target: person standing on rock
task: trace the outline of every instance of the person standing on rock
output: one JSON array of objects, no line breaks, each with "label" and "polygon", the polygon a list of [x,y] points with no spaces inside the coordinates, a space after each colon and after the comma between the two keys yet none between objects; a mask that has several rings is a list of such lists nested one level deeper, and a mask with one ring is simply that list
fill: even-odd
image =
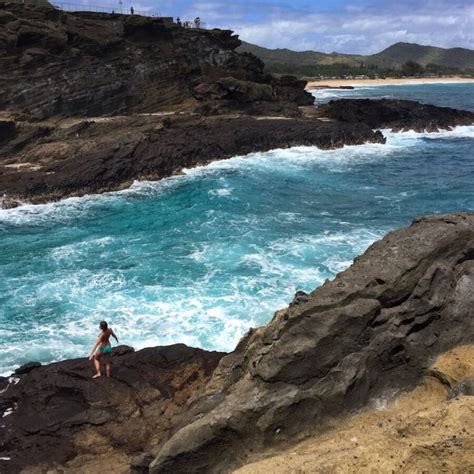
[{"label": "person standing on rock", "polygon": [[134,15],[134,10],[133,5],[130,9],[131,15]]},{"label": "person standing on rock", "polygon": [[102,359],[103,359],[106,367],[106,373],[107,377],[110,377],[111,365],[111,352],[112,348],[110,342],[110,336],[114,337],[118,344],[119,340],[112,329],[108,327],[107,321],[101,321],[99,326],[102,332],[99,334],[98,338],[89,355],[89,360],[94,359],[94,365],[97,373],[91,378],[97,378],[101,376],[101,372],[100,368]]}]

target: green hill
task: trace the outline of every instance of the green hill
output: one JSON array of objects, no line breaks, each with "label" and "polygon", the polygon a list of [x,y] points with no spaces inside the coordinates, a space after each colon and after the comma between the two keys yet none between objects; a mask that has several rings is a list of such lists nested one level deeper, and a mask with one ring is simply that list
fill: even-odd
[{"label": "green hill", "polygon": [[452,48],[448,49],[436,47],[419,45],[412,43],[405,43],[399,42],[378,53],[367,57],[367,61],[386,67],[399,67],[408,61],[413,61],[418,63],[423,66],[430,64],[435,64],[443,67],[462,68],[474,68],[474,51],[469,49],[461,48]]},{"label": "green hill", "polygon": [[238,51],[243,52],[250,52],[263,60],[269,71],[276,73],[303,75],[316,75],[325,74],[329,75],[362,74],[372,75],[376,73],[387,74],[403,74],[403,65],[409,62],[415,62],[424,67],[423,73],[451,74],[458,73],[467,73],[472,74],[474,70],[474,50],[462,48],[454,48],[448,49],[401,42],[395,44],[376,54],[370,55],[358,55],[334,53],[329,54],[315,51],[305,51],[299,52],[286,49],[269,49],[243,42]]}]

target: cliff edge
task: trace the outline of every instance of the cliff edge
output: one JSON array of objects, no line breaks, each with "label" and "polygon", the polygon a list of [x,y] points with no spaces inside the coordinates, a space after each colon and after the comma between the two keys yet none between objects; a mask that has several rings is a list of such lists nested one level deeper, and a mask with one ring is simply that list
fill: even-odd
[{"label": "cliff edge", "polygon": [[150,468],[151,473],[192,472],[228,472],[270,447],[292,443],[305,436],[325,430],[333,418],[340,417],[365,406],[374,398],[395,390],[409,390],[417,384],[435,356],[456,346],[474,342],[474,320],[472,316],[474,273],[474,213],[420,218],[411,227],[394,232],[374,244],[345,271],[310,294],[298,294],[288,308],[278,312],[267,326],[251,331],[240,342],[234,352],[221,360],[204,393],[186,414],[187,424],[176,432],[159,451]]},{"label": "cliff edge", "polygon": [[96,116],[182,110],[191,111],[197,108],[203,113],[220,113],[231,110],[263,114],[299,115],[298,105],[311,105],[315,99],[303,89],[307,83],[288,76],[279,80],[264,72],[264,64],[253,55],[234,51],[242,42],[230,31],[222,30],[188,29],[175,24],[170,19],[84,12],[69,13],[44,5],[40,6],[0,3],[0,109],[27,120],[42,120],[52,117],[77,116]]}]

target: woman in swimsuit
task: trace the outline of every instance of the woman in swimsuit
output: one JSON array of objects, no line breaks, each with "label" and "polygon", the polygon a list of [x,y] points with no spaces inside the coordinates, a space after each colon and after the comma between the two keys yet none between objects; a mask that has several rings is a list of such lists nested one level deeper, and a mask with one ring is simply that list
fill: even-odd
[{"label": "woman in swimsuit", "polygon": [[94,363],[96,371],[96,374],[91,378],[97,378],[101,376],[100,365],[101,360],[103,357],[106,367],[106,371],[107,377],[110,377],[111,363],[110,361],[111,357],[111,352],[112,348],[109,340],[110,336],[114,337],[118,344],[118,339],[112,329],[108,327],[107,321],[100,321],[100,328],[102,331],[99,336],[92,350],[89,355],[89,360],[94,359]]}]

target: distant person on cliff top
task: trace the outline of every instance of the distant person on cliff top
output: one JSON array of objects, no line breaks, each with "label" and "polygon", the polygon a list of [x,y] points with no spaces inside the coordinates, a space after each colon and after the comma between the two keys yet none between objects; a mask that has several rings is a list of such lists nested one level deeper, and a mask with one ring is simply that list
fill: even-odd
[{"label": "distant person on cliff top", "polygon": [[130,9],[131,15],[134,15],[134,10],[133,5]]},{"label": "distant person on cliff top", "polygon": [[200,17],[196,17],[194,21],[195,22],[195,26],[198,30],[200,28],[201,22]]},{"label": "distant person on cliff top", "polygon": [[176,21],[177,25],[179,26],[183,25],[182,24],[179,16]]},{"label": "distant person on cliff top", "polygon": [[89,355],[89,360],[94,359],[94,365],[97,373],[92,378],[97,378],[101,376],[101,372],[100,368],[102,359],[104,361],[106,368],[106,373],[107,377],[110,377],[111,365],[111,352],[112,348],[109,340],[112,335],[118,343],[118,339],[112,329],[108,327],[107,321],[101,321],[99,326],[102,332],[99,334],[98,338]]}]

